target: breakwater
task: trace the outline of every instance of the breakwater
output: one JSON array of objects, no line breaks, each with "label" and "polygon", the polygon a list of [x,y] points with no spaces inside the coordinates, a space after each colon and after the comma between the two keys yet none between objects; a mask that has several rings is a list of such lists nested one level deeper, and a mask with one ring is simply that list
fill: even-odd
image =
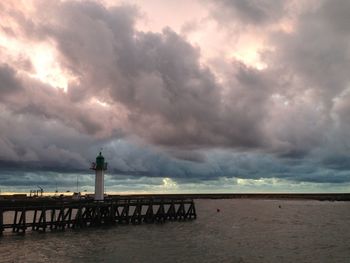
[{"label": "breakwater", "polygon": [[[350,201],[350,193],[198,193],[194,194],[190,193],[188,194],[154,194],[146,195],[148,194],[136,195],[130,195],[127,197],[140,197],[144,198],[152,196],[155,197],[183,198],[200,199],[263,199],[286,200],[307,200],[330,201]],[[120,197],[117,195],[111,195],[111,197]],[[122,196],[126,197],[125,195]]]},{"label": "breakwater", "polygon": [[167,221],[182,220],[192,220],[197,218],[195,206],[193,199],[174,197],[163,198],[155,197],[125,197],[121,198],[111,198],[105,201],[81,200],[66,199],[58,200],[47,198],[12,200],[2,200],[0,203],[0,234],[9,230],[15,233],[24,233],[29,230],[34,231],[61,230],[68,228],[80,228],[105,225],[126,224],[157,223],[162,223]]}]

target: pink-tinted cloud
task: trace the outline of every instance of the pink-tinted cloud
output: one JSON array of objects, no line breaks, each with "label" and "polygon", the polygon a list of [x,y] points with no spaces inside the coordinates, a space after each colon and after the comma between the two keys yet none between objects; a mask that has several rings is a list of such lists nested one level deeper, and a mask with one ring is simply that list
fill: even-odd
[{"label": "pink-tinted cloud", "polygon": [[[150,10],[150,5],[138,2],[128,5],[106,1],[38,1],[8,2],[0,4],[0,105],[4,110],[1,117],[12,126],[24,132],[16,133],[4,128],[0,138],[3,159],[7,161],[51,161],[57,157],[59,163],[68,155],[82,165],[87,162],[86,143],[107,145],[119,138],[149,146],[172,158],[204,164],[210,162],[206,153],[219,148],[235,152],[265,153],[280,158],[301,159],[331,167],[344,167],[342,158],[347,152],[348,125],[349,41],[346,12],[350,7],[347,2],[338,0],[333,6],[326,1],[309,4],[303,4],[267,1],[231,1],[205,2],[202,6],[195,1],[190,4],[196,14],[192,20],[187,12],[166,20],[169,8],[157,2],[157,8]],[[18,140],[18,135],[30,140],[36,132],[40,138],[52,133],[51,124],[58,127],[60,133],[54,144],[26,144],[26,140]],[[70,148],[64,143],[70,136],[80,142]],[[35,123],[43,123],[43,131],[31,126],[31,120]],[[155,171],[153,167],[145,167],[142,160],[141,170]],[[335,160],[328,157],[336,153],[340,157]],[[86,140],[79,140],[77,134],[81,134]],[[231,177],[230,169],[222,169]],[[147,14],[152,22],[147,25]]]}]

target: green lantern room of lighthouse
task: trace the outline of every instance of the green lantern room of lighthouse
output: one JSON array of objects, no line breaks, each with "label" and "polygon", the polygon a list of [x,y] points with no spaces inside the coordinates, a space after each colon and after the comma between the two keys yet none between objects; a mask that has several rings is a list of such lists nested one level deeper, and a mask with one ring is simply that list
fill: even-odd
[{"label": "green lantern room of lighthouse", "polygon": [[107,168],[107,164],[104,160],[104,158],[101,152],[100,152],[98,156],[96,158],[96,165],[95,169],[98,170],[106,170]]}]

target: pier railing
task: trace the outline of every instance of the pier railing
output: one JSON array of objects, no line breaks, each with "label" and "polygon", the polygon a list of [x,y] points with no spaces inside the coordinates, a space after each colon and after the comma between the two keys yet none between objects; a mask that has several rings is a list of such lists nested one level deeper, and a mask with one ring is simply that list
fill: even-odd
[{"label": "pier railing", "polygon": [[9,230],[16,233],[23,233],[29,230],[35,231],[58,230],[63,230],[67,228],[79,228],[104,225],[125,224],[158,223],[162,223],[166,221],[183,220],[191,220],[196,219],[196,212],[194,203],[192,199],[168,198],[148,198],[120,198],[101,202],[97,202],[90,200],[81,200],[77,201],[73,200],[66,201],[62,200],[24,200],[12,202],[9,201],[0,203],[0,234]]}]

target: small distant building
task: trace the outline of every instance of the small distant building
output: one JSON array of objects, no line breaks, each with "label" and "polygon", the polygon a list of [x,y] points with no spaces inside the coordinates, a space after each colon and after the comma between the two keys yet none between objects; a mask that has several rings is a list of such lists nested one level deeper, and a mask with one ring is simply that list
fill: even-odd
[{"label": "small distant building", "polygon": [[72,196],[72,199],[75,200],[80,200],[81,198],[81,193],[79,192],[74,192]]},{"label": "small distant building", "polygon": [[27,196],[27,194],[13,194],[12,197],[14,199],[20,199],[28,197]]},{"label": "small distant building", "polygon": [[94,199],[97,201],[103,201],[104,199],[104,173],[107,169],[107,163],[105,162],[101,152],[100,152],[98,156],[96,158],[96,162],[94,163],[92,163],[91,169],[94,170],[95,170],[95,192]]}]

